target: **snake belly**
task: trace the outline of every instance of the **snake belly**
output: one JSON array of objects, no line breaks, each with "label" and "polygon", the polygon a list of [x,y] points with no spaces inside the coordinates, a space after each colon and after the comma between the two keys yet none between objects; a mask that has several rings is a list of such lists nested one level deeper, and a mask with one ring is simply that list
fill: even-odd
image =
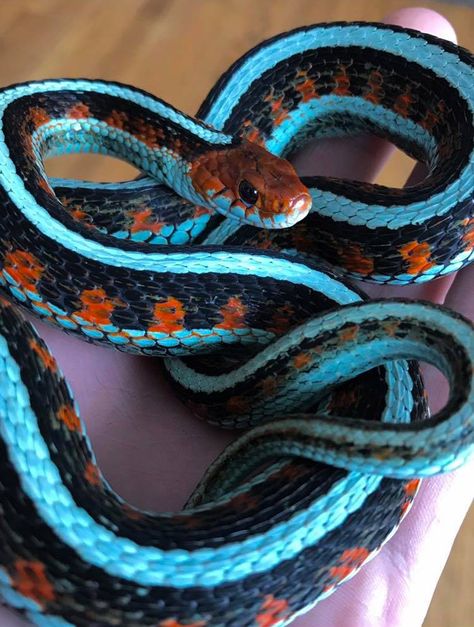
[{"label": "snake belly", "polygon": [[[421,477],[455,468],[472,456],[474,334],[469,322],[437,307],[400,301],[365,303],[360,292],[331,267],[314,259],[314,253],[359,278],[398,283],[427,280],[457,269],[471,260],[473,247],[473,59],[466,51],[427,35],[383,25],[353,23],[305,27],[265,42],[236,62],[214,87],[198,114],[213,130],[133,88],[99,81],[63,80],[18,85],[0,92],[2,112],[1,176],[2,188],[1,284],[8,297],[37,315],[86,340],[135,353],[167,357],[167,371],[194,412],[224,427],[253,427],[215,462],[180,514],[144,513],[123,502],[100,473],[71,393],[48,350],[8,300],[0,305],[0,507],[0,591],[4,599],[38,625],[223,626],[284,625],[333,591],[379,550],[408,510]],[[224,152],[240,136],[285,157],[310,137],[357,133],[363,130],[386,136],[429,166],[429,175],[421,184],[404,192],[361,183],[317,178],[304,180],[312,195],[313,210],[307,219],[286,230],[262,230],[234,219],[259,220],[238,203],[232,219],[216,216],[205,184],[199,194],[189,184],[186,167],[176,168],[172,160],[185,153],[193,161],[206,141]],[[129,183],[101,185],[46,180],[41,157],[78,150],[118,155],[137,165],[148,176]],[[415,358],[438,364],[452,386],[449,403],[429,420]],[[161,133],[147,120],[145,109],[169,122]],[[164,131],[169,141],[156,166],[151,158],[160,148]],[[158,185],[155,178],[189,196],[187,201]],[[123,108],[106,111],[112,98],[123,100]]]}]

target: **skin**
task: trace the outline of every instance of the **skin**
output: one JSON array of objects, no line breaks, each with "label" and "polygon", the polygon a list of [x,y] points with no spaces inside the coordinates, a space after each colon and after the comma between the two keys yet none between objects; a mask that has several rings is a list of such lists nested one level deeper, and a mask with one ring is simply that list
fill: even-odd
[{"label": "skin", "polygon": [[[114,488],[135,506],[164,511],[180,509],[207,466],[234,436],[194,419],[163,379],[159,361],[143,359],[87,345],[39,323],[35,323],[70,382],[77,398],[103,472]],[[294,627],[396,627],[400,625],[418,626],[422,623],[454,539],[474,495],[474,485],[471,479],[474,464],[453,473],[424,481],[411,511],[396,534],[373,560],[333,595],[293,622]],[[300,173],[327,174],[372,181],[393,150],[388,144],[380,140],[365,137],[356,139],[320,141],[295,158],[295,166]],[[444,304],[472,319],[474,315],[474,296],[469,288],[474,280],[474,265],[452,276],[427,284],[408,287],[364,286],[371,296],[388,297],[393,295],[425,299]],[[401,10],[387,17],[386,21],[432,33],[455,41],[455,33],[444,17],[430,10],[414,8]],[[431,406],[435,410],[445,402],[446,386],[438,374],[431,370],[426,373]],[[21,627],[29,624],[6,609],[0,610],[0,624],[4,627]],[[424,174],[419,166],[413,176],[419,178]]]}]

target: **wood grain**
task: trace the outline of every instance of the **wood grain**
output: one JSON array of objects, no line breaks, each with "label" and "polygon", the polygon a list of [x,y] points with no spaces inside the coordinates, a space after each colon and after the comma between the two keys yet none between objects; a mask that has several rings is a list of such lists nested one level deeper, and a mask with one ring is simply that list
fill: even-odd
[{"label": "wood grain", "polygon": [[[240,55],[264,38],[297,26],[322,21],[345,20],[380,20],[386,13],[411,4],[398,0],[323,0],[258,0],[82,0],[78,3],[59,0],[3,0],[0,4],[0,84],[61,76],[113,79],[133,84],[158,95],[186,112],[193,113],[219,75]],[[474,625],[474,601],[471,562],[474,551],[474,511],[470,512],[459,535],[425,621],[425,627],[467,627]],[[51,161],[48,165],[49,174],[96,180],[120,180],[134,174],[130,166],[105,157],[75,156]],[[444,13],[456,28],[460,44],[473,48],[474,11],[466,6],[424,1],[425,5]],[[410,161],[398,153],[378,180],[387,184],[401,185],[411,166]]]}]

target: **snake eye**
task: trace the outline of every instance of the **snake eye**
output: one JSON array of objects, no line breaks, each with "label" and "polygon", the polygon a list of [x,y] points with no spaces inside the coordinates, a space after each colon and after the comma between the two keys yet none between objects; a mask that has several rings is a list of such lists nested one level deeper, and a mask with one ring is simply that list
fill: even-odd
[{"label": "snake eye", "polygon": [[247,205],[255,205],[258,199],[259,194],[257,190],[250,183],[244,179],[240,182],[239,187],[239,195],[241,200]]}]

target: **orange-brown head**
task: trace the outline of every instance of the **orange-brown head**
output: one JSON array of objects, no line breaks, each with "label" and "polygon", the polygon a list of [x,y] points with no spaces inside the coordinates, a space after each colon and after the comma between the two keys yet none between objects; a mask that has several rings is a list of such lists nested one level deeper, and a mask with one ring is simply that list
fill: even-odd
[{"label": "orange-brown head", "polygon": [[312,199],[308,190],[302,183],[292,165],[285,160],[275,156],[256,144],[245,142],[238,146],[233,146],[223,150],[211,151],[200,156],[192,165],[190,174],[195,190],[206,199],[209,205],[225,215],[253,225],[268,228],[284,228],[292,225],[305,217],[311,208]]}]

